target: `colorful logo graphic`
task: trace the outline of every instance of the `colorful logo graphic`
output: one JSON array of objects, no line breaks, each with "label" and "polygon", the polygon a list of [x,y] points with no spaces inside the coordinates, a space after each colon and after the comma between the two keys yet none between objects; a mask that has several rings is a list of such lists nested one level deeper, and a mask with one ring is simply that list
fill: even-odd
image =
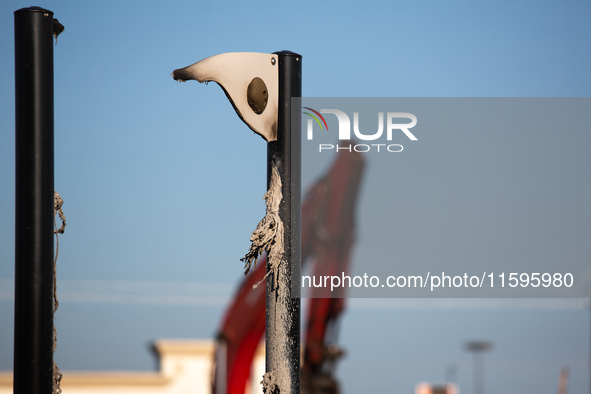
[{"label": "colorful logo graphic", "polygon": [[[332,114],[336,116],[338,123],[338,137],[339,141],[351,141],[353,132],[355,140],[366,141],[373,141],[380,140],[392,141],[396,130],[402,131],[411,141],[417,141],[417,139],[409,129],[413,128],[417,123],[417,118],[414,114],[403,112],[378,112],[378,130],[373,133],[365,133],[360,130],[359,123],[359,112],[353,112],[353,123],[347,113],[343,111],[335,109],[323,109],[317,111],[309,107],[302,108],[311,112],[301,112],[311,117],[307,121],[307,140],[313,140],[313,124],[315,120],[322,131],[325,127],[328,132],[328,126],[326,121],[322,114]],[[368,152],[376,149],[379,153],[382,146],[382,151],[395,152],[402,152],[403,146],[399,144],[383,144],[377,143],[369,144],[365,144],[357,144],[353,146],[349,144],[343,147],[336,145],[337,152],[341,149],[354,150],[358,152]],[[323,143],[319,145],[319,151],[335,149],[335,145]],[[395,123],[399,119],[407,119],[411,122],[401,123]]]},{"label": "colorful logo graphic", "polygon": [[[305,107],[303,108],[313,112],[315,114],[321,119],[325,126],[327,131],[328,131],[328,127],[326,122],[323,116],[317,111],[313,109],[308,107]],[[312,114],[308,112],[302,112],[312,117],[319,125],[321,127],[321,131],[323,129],[322,125],[317,117]]]}]

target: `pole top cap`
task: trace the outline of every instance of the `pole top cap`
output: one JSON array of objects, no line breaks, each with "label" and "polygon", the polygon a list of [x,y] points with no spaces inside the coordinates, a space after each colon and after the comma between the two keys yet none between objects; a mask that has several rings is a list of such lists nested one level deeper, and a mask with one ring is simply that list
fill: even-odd
[{"label": "pole top cap", "polygon": [[283,51],[279,51],[272,53],[281,56],[292,56],[301,58],[302,57],[301,55],[291,51],[287,50],[281,50]]},{"label": "pole top cap", "polygon": [[51,11],[38,6],[32,6],[30,7],[25,7],[17,10],[13,13],[28,12],[32,12],[49,13],[53,16],[53,12]]}]

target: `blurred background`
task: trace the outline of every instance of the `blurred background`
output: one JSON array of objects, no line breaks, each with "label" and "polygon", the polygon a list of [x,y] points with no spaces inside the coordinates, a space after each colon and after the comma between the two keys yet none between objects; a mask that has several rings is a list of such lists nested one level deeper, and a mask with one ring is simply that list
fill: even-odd
[{"label": "blurred background", "polygon": [[[251,232],[264,214],[266,144],[239,120],[219,86],[173,82],[170,72],[217,53],[241,51],[270,52],[286,49],[303,54],[303,96],[314,97],[587,97],[591,89],[591,26],[588,21],[591,4],[587,1],[517,1],[478,2],[456,1],[292,3],[278,2],[239,3],[223,2],[104,2],[49,1],[38,5],[51,10],[65,28],[54,49],[55,77],[55,189],[62,195],[68,226],[60,241],[57,278],[60,308],[55,315],[59,346],[54,357],[61,370],[151,370],[157,367],[149,346],[158,338],[213,338],[236,285],[243,278],[240,258],[247,252]],[[340,321],[338,342],[347,352],[335,371],[344,393],[379,391],[411,393],[418,382],[455,382],[465,394],[473,391],[473,353],[467,343],[484,341],[494,344],[484,355],[486,393],[557,392],[560,371],[568,367],[570,392],[589,392],[590,318],[589,304],[575,300],[380,300],[352,299]],[[7,0],[0,3],[0,117],[1,121],[0,160],[0,304],[0,371],[12,369],[14,246],[14,60],[13,11],[33,4]],[[304,192],[315,178],[312,173],[302,188]]]}]

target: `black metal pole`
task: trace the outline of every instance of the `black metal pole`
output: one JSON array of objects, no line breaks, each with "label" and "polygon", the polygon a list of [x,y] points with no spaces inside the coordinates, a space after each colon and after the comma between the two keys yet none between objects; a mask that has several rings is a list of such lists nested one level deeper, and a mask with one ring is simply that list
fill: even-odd
[{"label": "black metal pole", "polygon": [[[271,273],[266,282],[267,293],[266,324],[266,372],[273,372],[281,394],[298,394],[300,387],[300,298],[292,298],[292,275],[299,275],[300,253],[300,232],[301,134],[299,128],[291,130],[291,97],[301,97],[301,55],[288,51],[277,52],[279,69],[279,99],[277,141],[269,142],[267,152],[267,183],[269,188],[273,166],[277,167],[281,179],[283,197],[278,211],[284,226],[284,243],[285,247],[283,260],[279,267],[277,288],[275,288],[275,279]],[[292,269],[296,265],[296,270]]]},{"label": "black metal pole", "polygon": [[15,11],[15,72],[16,176],[15,245],[15,316],[14,349],[14,394],[47,394],[53,391],[53,267],[54,243],[53,235],[54,215],[54,176],[53,55],[53,12],[37,7],[29,7]]}]

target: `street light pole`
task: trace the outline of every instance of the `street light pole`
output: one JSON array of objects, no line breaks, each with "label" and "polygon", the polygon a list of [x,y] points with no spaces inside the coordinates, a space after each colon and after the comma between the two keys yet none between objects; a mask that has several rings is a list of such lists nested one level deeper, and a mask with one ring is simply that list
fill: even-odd
[{"label": "street light pole", "polygon": [[492,348],[492,344],[490,342],[482,341],[473,341],[467,343],[466,347],[469,351],[473,352],[473,394],[484,394],[485,392],[484,373],[485,375],[484,366],[484,352]]},{"label": "street light pole", "polygon": [[[299,125],[299,111],[296,119],[291,118],[291,97],[301,97],[301,55],[288,51],[282,51],[271,54],[251,53],[227,53],[213,56],[173,72],[172,76],[176,81],[196,80],[200,82],[214,81],[221,86],[241,119],[254,131],[267,141],[267,213],[251,237],[252,245],[244,259],[246,274],[262,252],[267,252],[266,299],[266,373],[263,378],[263,390],[268,394],[298,394],[300,386],[300,302],[298,294],[292,294],[292,283],[299,283],[300,249],[300,235],[301,131]],[[292,131],[292,120],[295,127]]]},{"label": "street light pole", "polygon": [[283,198],[279,207],[279,215],[284,227],[284,249],[283,260],[277,272],[268,275],[266,285],[266,366],[267,378],[279,387],[282,393],[300,393],[300,298],[292,298],[292,277],[300,273],[292,270],[295,262],[299,267],[300,257],[300,230],[301,134],[299,126],[292,131],[291,106],[291,97],[301,97],[301,56],[289,51],[277,52],[279,69],[279,95],[277,141],[268,142],[267,155],[267,182],[269,187],[273,167],[278,169],[282,185]]},{"label": "street light pole", "polygon": [[53,392],[54,376],[53,354],[54,338],[54,312],[53,308],[54,272],[54,114],[53,65],[53,43],[54,25],[53,12],[39,7],[30,7],[14,11],[15,31],[15,129],[16,133],[15,188],[16,203],[15,212],[15,310],[14,333],[14,374],[13,385],[15,394],[46,394]]}]

